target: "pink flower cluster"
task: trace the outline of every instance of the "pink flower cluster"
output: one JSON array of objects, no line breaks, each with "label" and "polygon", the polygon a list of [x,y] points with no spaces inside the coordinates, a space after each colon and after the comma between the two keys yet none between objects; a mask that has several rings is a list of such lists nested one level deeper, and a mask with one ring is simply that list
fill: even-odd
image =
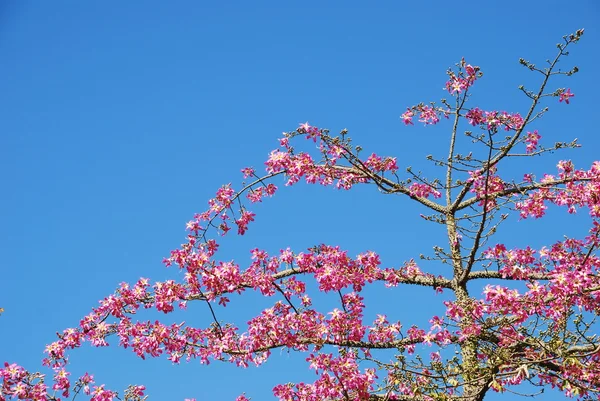
[{"label": "pink flower cluster", "polygon": [[464,58],[461,62],[461,69],[457,72],[451,71],[453,70],[448,71],[449,79],[446,83],[445,89],[451,94],[459,94],[468,90],[479,77],[480,75],[480,68],[465,63]]},{"label": "pink flower cluster", "polygon": [[527,135],[525,139],[526,147],[526,153],[530,154],[530,153],[534,152],[537,148],[538,143],[541,138],[541,136],[539,135],[537,130],[536,130],[532,132],[527,132]]},{"label": "pink flower cluster", "polygon": [[363,373],[360,369],[356,358],[349,354],[337,357],[331,354],[311,354],[307,359],[311,367],[321,377],[312,384],[303,383],[278,385],[273,390],[275,396],[282,400],[298,400],[315,401],[327,399],[343,399],[352,396],[352,399],[368,399],[376,377],[374,369],[365,369]]},{"label": "pink flower cluster", "polygon": [[523,125],[523,119],[519,113],[508,113],[504,111],[500,112],[496,111],[483,111],[476,107],[471,109],[466,113],[465,117],[469,123],[474,126],[481,126],[488,130],[496,131],[499,127],[503,127],[507,131],[520,129]]},{"label": "pink flower cluster", "polygon": [[412,119],[415,115],[415,113],[419,113],[418,115],[419,121],[427,125],[435,125],[440,121],[440,117],[448,118],[451,111],[446,108],[430,106],[422,104],[420,104],[409,109],[408,107],[406,112],[401,115],[401,119],[402,118],[405,125],[413,125]]},{"label": "pink flower cluster", "polygon": [[382,158],[374,153],[368,157],[364,163],[365,165],[375,172],[383,172],[388,171],[393,173],[397,171],[398,167],[396,163],[396,158],[392,157]]},{"label": "pink flower cluster", "polygon": [[440,198],[442,194],[430,185],[419,183],[413,183],[409,188],[409,192],[411,196],[414,196],[424,198],[428,198],[431,194],[435,198]]},{"label": "pink flower cluster", "polygon": [[[5,362],[3,368],[0,368],[0,377],[3,381],[0,391],[0,401],[5,401],[6,399],[10,399],[14,396],[18,399],[27,399],[43,401],[47,401],[47,387],[41,380],[32,378],[24,368],[14,363],[12,364]],[[7,395],[11,398],[6,398]]]},{"label": "pink flower cluster", "polygon": [[[522,294],[517,290],[497,285],[488,285],[484,292],[487,303],[484,311],[491,314],[501,313],[519,318],[512,322],[523,323],[530,317],[537,315],[548,317],[553,324],[557,324],[570,313],[569,305],[578,306],[587,311],[598,310],[597,296],[591,289],[600,287],[600,258],[588,254],[587,248],[598,241],[594,235],[584,240],[567,239],[556,243],[549,249],[543,248],[538,251],[529,248],[508,250],[501,244],[489,249],[486,253],[487,257],[494,260],[502,267],[500,272],[503,277],[520,280],[530,280],[527,284],[528,291]],[[546,283],[530,279],[531,277],[550,278]],[[596,368],[600,365],[596,364],[591,367]]]},{"label": "pink flower cluster", "polygon": [[[510,113],[503,111],[483,111],[476,106],[465,113],[463,117],[473,126],[479,126],[488,130],[495,132],[501,127],[505,130],[519,130],[525,122],[519,113]],[[430,105],[421,104],[408,108],[401,116],[405,125],[413,125],[413,118],[418,114],[419,121],[427,125],[434,125],[438,123],[441,117],[449,118],[450,114],[458,113],[445,107],[437,107]],[[474,67],[461,60],[461,68],[458,72],[448,71],[450,78],[446,85],[446,89],[452,94],[458,95],[467,91],[481,74],[479,67]],[[568,103],[569,94],[565,92],[564,96]]]},{"label": "pink flower cluster", "polygon": [[[328,186],[334,184],[339,189],[350,190],[356,183],[364,183],[369,180],[369,176],[362,175],[350,169],[342,167],[340,163],[349,157],[349,151],[335,142],[326,139],[319,128],[303,123],[294,134],[303,135],[317,143],[324,160],[323,164],[316,162],[310,154],[303,152],[295,153],[289,144],[289,138],[283,138],[280,142],[280,148],[272,151],[270,156],[265,164],[267,172],[272,175],[283,173],[287,176],[286,186],[297,184],[303,178],[308,183]],[[397,171],[396,158],[384,157],[373,154],[362,163],[369,168],[374,172],[379,173]]]},{"label": "pink flower cluster", "polygon": [[470,177],[468,181],[472,184],[470,191],[475,194],[479,200],[479,206],[485,206],[485,209],[489,211],[497,206],[497,196],[494,196],[503,191],[506,187],[506,185],[500,177],[496,175],[497,170],[496,166],[492,166],[486,171],[469,171]]},{"label": "pink flower cluster", "polygon": [[[559,206],[567,206],[569,213],[575,213],[578,207],[588,207],[590,216],[595,217],[600,217],[600,162],[594,162],[589,170],[576,170],[571,161],[560,161],[557,166],[559,170],[558,176],[546,175],[541,182],[544,186],[535,191],[530,192],[526,199],[516,204],[522,218],[532,217],[539,218],[543,217],[547,208],[546,203],[549,202]],[[558,184],[565,184],[560,188]]]}]

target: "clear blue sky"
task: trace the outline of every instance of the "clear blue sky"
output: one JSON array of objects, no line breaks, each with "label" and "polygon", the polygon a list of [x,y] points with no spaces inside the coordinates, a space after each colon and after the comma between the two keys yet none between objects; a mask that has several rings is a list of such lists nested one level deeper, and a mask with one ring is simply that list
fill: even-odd
[{"label": "clear blue sky", "polygon": [[[17,362],[32,370],[39,369],[45,345],[55,339],[54,333],[73,326],[121,282],[148,276],[152,281],[179,277],[178,271],[165,269],[160,260],[185,239],[185,224],[195,212],[205,211],[207,201],[221,184],[240,182],[242,166],[260,167],[283,130],[292,130],[305,121],[337,131],[344,128],[367,150],[397,156],[399,165],[423,166],[425,154],[444,149],[449,127],[404,127],[399,117],[407,106],[444,97],[445,70],[463,57],[482,68],[485,76],[475,88],[474,106],[522,112],[526,102],[516,89],[519,84],[538,82],[517,61],[520,56],[541,63],[552,55],[561,36],[583,26],[587,33],[563,65],[577,64],[582,71],[569,81],[558,81],[555,86],[569,86],[576,95],[569,107],[552,100],[550,114],[538,123],[540,134],[550,142],[578,137],[585,149],[540,159],[531,169],[552,170],[558,159],[571,158],[584,167],[600,156],[597,124],[600,52],[600,4],[595,1],[503,1],[499,2],[309,1],[196,2],[192,1],[4,1],[0,2],[0,174],[3,190],[0,199],[0,306],[7,310],[0,318],[0,361]],[[318,243],[339,244],[353,254],[370,249],[381,253],[385,266],[397,265],[430,249],[434,239],[443,237],[418,218],[419,210],[402,199],[378,196],[372,189],[348,193],[300,185],[255,208],[257,222],[243,239],[227,238],[221,257],[249,261],[249,250],[258,246],[274,251],[289,246],[298,251]],[[86,347],[70,354],[75,372],[89,371],[114,390],[132,383],[145,383],[152,400],[233,399],[244,390],[257,401],[270,399],[271,389],[276,383],[316,378],[299,357],[278,352],[266,366],[244,370],[222,364],[172,366],[168,360],[140,361],[131,352],[114,347],[99,350]],[[385,312],[405,323],[426,321],[443,299],[424,291],[398,289],[375,297],[371,313]],[[504,233],[512,245],[546,244],[572,228],[564,224],[536,222],[515,233]],[[251,300],[243,305],[233,302],[221,316],[242,323],[261,308]],[[168,319],[206,321],[207,310],[197,306],[188,313]]]}]

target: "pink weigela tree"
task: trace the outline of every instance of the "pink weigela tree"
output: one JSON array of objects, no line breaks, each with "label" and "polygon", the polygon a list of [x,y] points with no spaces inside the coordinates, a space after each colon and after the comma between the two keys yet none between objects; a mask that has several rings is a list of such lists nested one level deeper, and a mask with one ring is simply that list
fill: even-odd
[{"label": "pink weigela tree", "polygon": [[[427,157],[444,171],[441,177],[428,178],[409,170],[402,179],[396,159],[373,154],[362,158],[360,148],[352,145],[345,129],[337,136],[306,123],[285,134],[266,162],[266,175],[261,176],[250,167],[242,170],[246,183],[239,190],[227,185],[219,189],[208,210],[195,216],[187,225],[187,241],[164,261],[183,270],[183,280],[151,283],[146,279],[119,287],[74,328],[66,329],[47,349],[43,364],[54,371],[53,383],[48,385],[44,376],[7,362],[0,372],[2,383],[0,399],[57,400],[87,394],[93,401],[145,399],[143,386],[129,386],[122,395],[95,383],[91,374],[72,380],[67,370],[67,352],[87,342],[97,347],[106,346],[110,337],[142,358],[164,356],[176,363],[182,360],[227,361],[243,367],[263,364],[275,349],[283,348],[305,354],[309,367],[317,373],[315,382],[277,385],[272,392],[281,401],[354,400],[481,400],[490,392],[516,391],[519,384],[532,395],[547,385],[579,399],[598,399],[600,388],[600,342],[596,320],[600,312],[599,240],[600,194],[600,161],[585,169],[577,169],[571,161],[561,161],[556,172],[538,178],[526,171],[519,180],[502,178],[513,157],[532,157],[577,145],[576,141],[544,146],[534,123],[548,108],[541,109],[542,100],[551,97],[568,104],[574,95],[569,89],[547,90],[552,76],[571,75],[579,70],[559,71],[556,64],[582,36],[583,29],[564,37],[555,56],[543,69],[521,58],[520,63],[542,77],[538,90],[520,89],[532,102],[525,114],[481,109],[469,106],[471,88],[482,75],[479,68],[462,61],[450,72],[446,88],[453,100],[412,106],[401,116],[405,124],[435,124],[448,119],[451,125],[448,154],[441,158]],[[256,216],[247,207],[277,193],[274,179],[282,175],[288,187],[302,181],[349,190],[358,185],[370,184],[383,193],[408,197],[426,209],[425,220],[444,227],[448,244],[421,258],[449,265],[446,275],[435,275],[423,270],[413,259],[395,267],[382,267],[378,254],[370,250],[353,257],[339,247],[324,244],[305,250],[285,249],[274,255],[258,248],[251,251],[252,262],[245,266],[217,259],[219,243],[210,235],[245,234]],[[498,228],[511,214],[523,219],[542,218],[549,204],[565,207],[569,213],[586,208],[590,217],[589,232],[582,238],[567,238],[536,250],[528,246],[510,249],[493,239]],[[428,326],[405,326],[388,320],[383,310],[372,323],[364,320],[363,288],[378,281],[393,289],[409,285],[431,287],[432,293],[441,291],[445,314],[430,317]],[[206,327],[136,320],[139,308],[155,309],[166,314],[190,302],[204,303],[215,322]],[[228,306],[230,295],[253,291],[273,300],[272,305],[241,326],[218,320],[218,309]],[[310,279],[320,291],[338,296],[339,306],[331,310],[316,310],[306,287]],[[461,124],[469,124],[471,131],[465,132],[474,144],[467,155],[455,149]],[[315,153],[295,151],[293,143],[303,137],[315,143]]]}]

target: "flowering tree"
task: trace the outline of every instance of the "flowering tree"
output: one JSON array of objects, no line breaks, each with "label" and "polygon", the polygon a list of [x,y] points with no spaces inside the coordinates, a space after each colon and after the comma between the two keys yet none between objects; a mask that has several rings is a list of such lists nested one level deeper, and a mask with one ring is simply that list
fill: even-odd
[{"label": "flowering tree", "polygon": [[[245,182],[238,190],[225,184],[209,202],[209,208],[189,221],[187,241],[163,262],[183,270],[182,282],[166,281],[151,285],[147,279],[120,286],[74,328],[67,329],[47,348],[43,364],[55,372],[50,386],[44,376],[7,362],[1,370],[0,399],[58,400],[87,395],[93,400],[144,400],[144,386],[129,386],[122,395],[96,384],[90,373],[73,380],[67,370],[69,351],[87,342],[96,347],[107,346],[110,339],[142,358],[164,356],[171,360],[227,361],[243,367],[265,363],[274,349],[284,348],[305,354],[309,367],[317,373],[314,383],[280,384],[272,390],[279,400],[481,400],[490,392],[506,392],[528,382],[524,390],[534,395],[539,387],[551,386],[579,399],[598,399],[600,391],[600,346],[596,320],[600,312],[600,260],[596,252],[600,244],[600,161],[585,169],[578,169],[569,161],[558,162],[558,172],[537,178],[528,171],[517,180],[502,175],[515,157],[534,157],[565,148],[579,147],[575,141],[543,146],[534,122],[549,109],[540,106],[547,97],[568,104],[574,95],[569,89],[547,90],[552,76],[576,74],[577,66],[566,72],[556,68],[560,59],[568,55],[568,48],[579,41],[584,31],[579,30],[557,45],[558,53],[543,69],[521,58],[520,63],[541,77],[539,89],[519,88],[532,102],[525,114],[483,110],[470,106],[471,88],[483,73],[463,60],[449,73],[446,88],[453,100],[412,106],[401,116],[405,124],[436,124],[447,118],[451,124],[448,153],[442,157],[427,156],[443,173],[431,179],[409,169],[401,175],[395,157],[363,156],[360,147],[352,145],[346,129],[336,135],[306,123],[285,134],[266,162],[266,176],[249,167],[242,170]],[[445,228],[447,244],[420,258],[450,266],[444,276],[423,271],[413,259],[393,267],[382,267],[378,254],[370,250],[353,257],[337,246],[322,244],[306,250],[285,249],[272,256],[262,249],[252,249],[252,261],[246,266],[218,259],[218,237],[235,232],[243,236],[256,216],[247,207],[275,194],[280,176],[288,187],[301,181],[348,190],[367,183],[382,193],[408,197],[426,211],[421,217]],[[526,246],[512,249],[493,241],[498,228],[512,214],[524,219],[543,217],[550,204],[566,207],[570,214],[579,208],[589,210],[590,228],[585,238],[567,238],[537,250]],[[442,295],[445,314],[431,317],[426,327],[389,322],[383,310],[372,323],[364,320],[363,288],[378,282],[392,288],[411,285],[428,287]],[[138,320],[135,313],[146,307],[168,314],[190,302],[205,303],[214,321],[207,328]],[[241,326],[219,320],[219,309],[229,307],[231,295],[254,291],[272,300],[272,305]],[[316,310],[307,287],[337,296],[339,305],[331,310]],[[456,149],[463,125],[471,127],[465,133],[472,145],[465,154]],[[303,137],[316,144],[315,152],[295,150],[296,142]]]}]

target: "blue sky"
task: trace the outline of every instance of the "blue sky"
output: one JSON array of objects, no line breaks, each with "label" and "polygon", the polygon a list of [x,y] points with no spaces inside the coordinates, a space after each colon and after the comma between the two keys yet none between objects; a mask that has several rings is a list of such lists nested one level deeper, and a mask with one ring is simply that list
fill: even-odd
[{"label": "blue sky", "polygon": [[[178,271],[165,269],[160,260],[184,241],[186,221],[203,210],[219,185],[240,182],[242,166],[260,167],[280,136],[305,121],[337,131],[347,127],[355,142],[367,150],[398,157],[399,166],[425,166],[424,156],[445,148],[449,127],[405,127],[399,117],[407,106],[449,96],[442,91],[446,69],[464,57],[484,70],[471,104],[484,108],[523,112],[527,103],[515,88],[522,83],[535,87],[536,77],[517,64],[519,56],[540,63],[553,56],[561,36],[584,26],[585,37],[563,64],[580,66],[581,72],[568,81],[559,79],[554,86],[571,87],[576,96],[570,106],[548,101],[551,111],[536,126],[547,143],[578,138],[584,149],[546,157],[524,167],[553,172],[557,159],[572,158],[583,167],[598,158],[597,113],[600,5],[590,0],[569,7],[564,1],[512,1],[471,3],[376,1],[313,1],[197,2],[132,1],[109,4],[98,1],[20,1],[0,3],[0,94],[0,176],[5,190],[0,198],[0,249],[2,257],[0,288],[0,361],[15,361],[32,370],[39,369],[44,346],[55,339],[54,333],[73,326],[122,281],[133,282],[143,275],[153,281],[179,277]],[[259,246],[274,251],[290,246],[297,251],[319,243],[339,244],[353,254],[369,249],[380,252],[385,266],[397,265],[430,249],[442,235],[418,218],[420,211],[402,199],[378,196],[371,188],[348,193],[300,185],[255,208],[257,222],[245,237],[224,240],[222,258],[249,261],[249,250]],[[131,352],[113,347],[101,350],[86,348],[70,354],[74,369],[94,373],[98,381],[118,390],[130,383],[145,383],[153,400],[232,399],[243,391],[256,400],[269,399],[272,387],[281,382],[315,379],[299,356],[282,353],[260,368],[243,370],[223,364],[171,366],[168,360],[139,361]],[[399,306],[385,312],[406,323],[426,321],[442,301],[429,293],[412,289],[373,298],[372,313],[391,303]],[[541,245],[584,230],[557,213],[555,217],[566,224],[538,221],[503,237],[513,245]],[[258,298],[233,304],[221,315],[242,323],[260,310]],[[206,319],[207,310],[199,307],[170,319]]]}]

